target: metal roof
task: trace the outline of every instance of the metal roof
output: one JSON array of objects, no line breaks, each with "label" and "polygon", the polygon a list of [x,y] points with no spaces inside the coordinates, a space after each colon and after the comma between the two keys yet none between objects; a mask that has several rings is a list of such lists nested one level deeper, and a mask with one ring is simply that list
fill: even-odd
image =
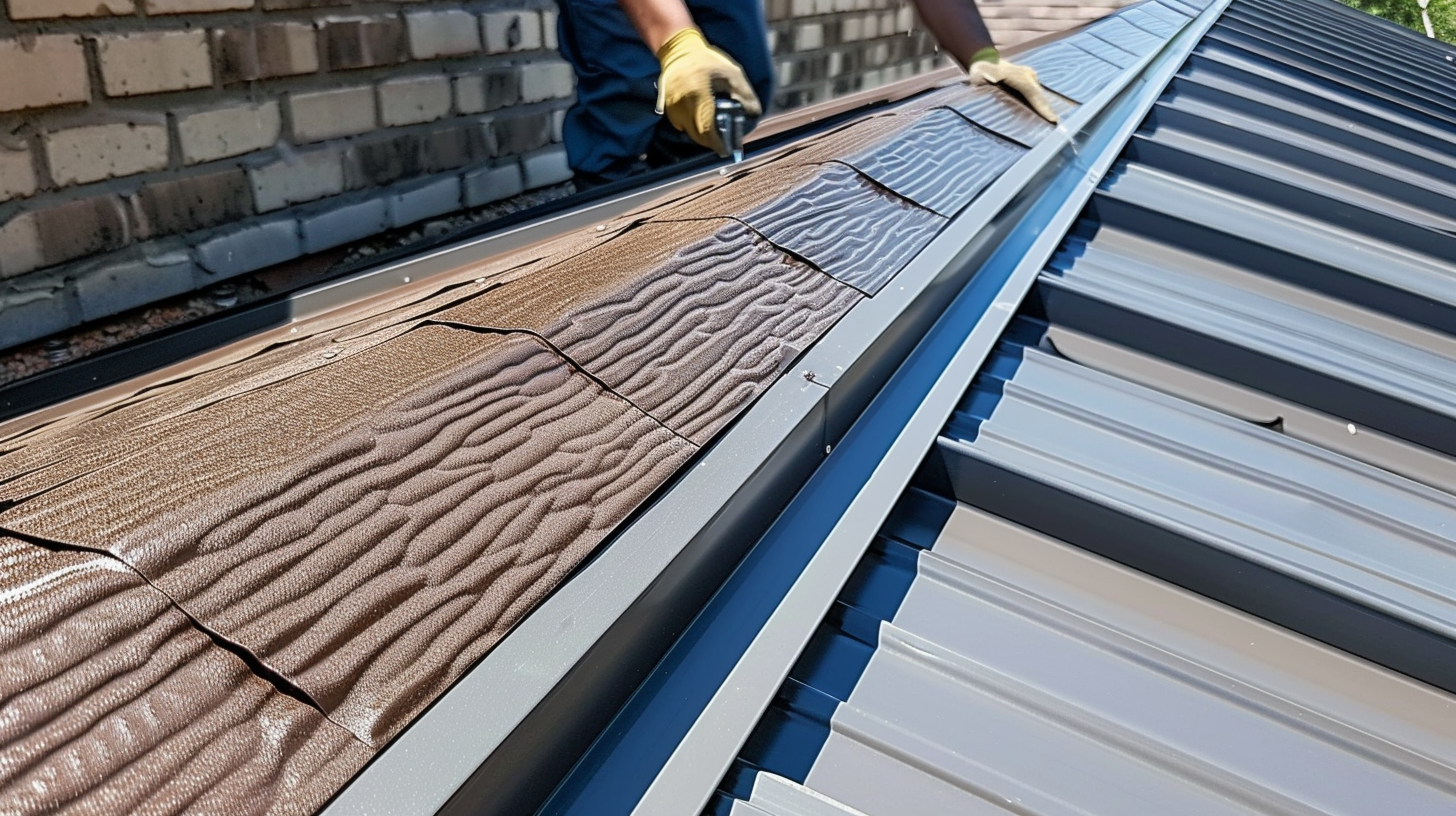
[{"label": "metal roof", "polygon": [[717,814],[1062,813],[1446,813],[1456,806],[1456,651],[1456,451],[1451,441],[1456,359],[1451,283],[1456,267],[1453,50],[1321,0],[1234,0],[1195,48],[1052,254],[922,464],[748,738],[708,809]]}]

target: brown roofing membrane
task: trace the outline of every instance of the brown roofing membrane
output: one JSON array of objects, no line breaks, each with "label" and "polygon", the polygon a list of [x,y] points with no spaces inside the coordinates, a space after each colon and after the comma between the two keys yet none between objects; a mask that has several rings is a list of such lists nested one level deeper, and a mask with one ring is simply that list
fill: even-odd
[{"label": "brown roofing membrane", "polygon": [[[0,812],[188,812],[311,813],[502,637],[855,304],[879,291],[948,221],[1036,140],[1018,104],[995,89],[957,86],[823,136],[778,157],[584,233],[458,270],[400,294],[247,341],[199,366],[181,367],[100,404],[0,426],[0,535],[0,635],[6,667],[0,711]],[[1007,139],[988,132],[983,121],[1006,124]]]}]

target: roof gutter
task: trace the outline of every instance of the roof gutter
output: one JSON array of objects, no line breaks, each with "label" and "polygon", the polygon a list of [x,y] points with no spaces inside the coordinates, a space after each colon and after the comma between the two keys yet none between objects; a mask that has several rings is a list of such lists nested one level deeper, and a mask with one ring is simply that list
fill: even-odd
[{"label": "roof gutter", "polygon": [[[516,814],[536,811],[577,765],[550,808],[567,812],[621,812],[642,798],[637,812],[690,813],[700,809],[837,590],[985,355],[955,351],[968,344],[990,345],[1126,139],[1227,0],[1220,0],[1165,47],[1136,65],[1124,83],[1104,90],[991,185],[879,294],[856,307],[807,353],[794,376],[783,377],[681,477],[387,748],[322,813],[327,814]],[[763,597],[750,579],[775,565],[753,558],[808,530],[823,555],[782,576],[795,584],[779,597]],[[713,646],[713,616],[724,607],[775,611],[760,629],[735,631],[753,642],[730,653]],[[708,675],[652,670],[666,654],[669,667],[707,655]],[[667,720],[640,716],[652,700],[670,700],[679,693]],[[903,428],[888,450],[889,428]]]}]

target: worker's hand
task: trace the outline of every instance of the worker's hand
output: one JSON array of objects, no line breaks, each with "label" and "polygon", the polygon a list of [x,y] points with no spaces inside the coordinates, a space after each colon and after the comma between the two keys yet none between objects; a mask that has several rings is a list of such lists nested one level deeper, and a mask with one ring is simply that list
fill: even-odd
[{"label": "worker's hand", "polygon": [[989,48],[978,54],[969,69],[969,81],[995,83],[1011,89],[1021,96],[1034,111],[1052,124],[1058,124],[1058,117],[1040,83],[1035,70],[1000,59],[993,49]]},{"label": "worker's hand", "polygon": [[715,94],[726,94],[741,103],[748,118],[762,115],[762,107],[742,68],[724,53],[708,44],[697,28],[685,28],[668,39],[657,52],[661,67],[657,113],[665,113],[670,123],[697,143],[726,157],[729,153],[715,129]]}]

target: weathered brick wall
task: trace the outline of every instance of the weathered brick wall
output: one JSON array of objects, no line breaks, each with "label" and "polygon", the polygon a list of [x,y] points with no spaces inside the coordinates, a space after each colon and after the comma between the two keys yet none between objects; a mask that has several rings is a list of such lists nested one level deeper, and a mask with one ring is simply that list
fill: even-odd
[{"label": "weathered brick wall", "polygon": [[574,77],[555,51],[555,5],[548,0],[503,3],[353,2],[349,0],[5,0],[0,28],[0,346],[5,346],[395,227],[562,181],[569,176],[559,142],[561,117],[573,93]]},{"label": "weathered brick wall", "polygon": [[992,34],[1000,45],[1009,46],[1098,19],[1138,0],[978,0],[978,4]]},{"label": "weathered brick wall", "polygon": [[941,65],[933,38],[917,26],[912,7],[904,0],[767,0],[765,8],[769,26],[769,41],[775,56],[778,85],[773,107],[781,111],[868,89],[929,71]]},{"label": "weathered brick wall", "polygon": [[[514,196],[570,177],[560,140],[562,115],[573,94],[574,78],[556,50],[556,7],[552,0],[0,0],[0,349],[394,228]],[[781,111],[932,70],[938,63],[933,41],[916,24],[905,0],[765,0],[780,84],[774,105]],[[1044,20],[1043,9],[1071,8],[1073,14],[1054,23],[1065,28],[1087,14],[1050,0],[981,0],[994,24],[1005,29],[1005,6],[1029,7],[1029,19]],[[1122,0],[1096,0],[1099,16]]]}]

